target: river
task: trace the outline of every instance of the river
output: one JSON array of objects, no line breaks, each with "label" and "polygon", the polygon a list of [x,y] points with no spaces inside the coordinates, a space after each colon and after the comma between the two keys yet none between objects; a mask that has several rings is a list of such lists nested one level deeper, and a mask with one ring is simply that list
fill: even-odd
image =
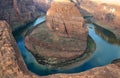
[{"label": "river", "polygon": [[80,72],[96,67],[103,66],[109,64],[114,60],[120,58],[120,41],[116,39],[116,38],[113,33],[109,32],[109,31],[102,28],[89,23],[88,22],[87,26],[89,30],[89,35],[94,41],[96,45],[96,49],[93,53],[91,57],[87,60],[86,60],[84,64],[81,65],[74,68],[62,71],[54,70],[50,70],[37,63],[37,62],[31,53],[25,48],[24,41],[24,37],[27,30],[34,26],[36,26],[45,21],[45,17],[43,16],[44,17],[40,17],[33,22],[33,23],[26,25],[26,27],[24,28],[13,32],[13,34],[15,38],[20,51],[24,60],[25,64],[26,64],[28,69],[32,72],[36,74],[41,75],[41,76],[46,75],[58,73],[76,73]]}]

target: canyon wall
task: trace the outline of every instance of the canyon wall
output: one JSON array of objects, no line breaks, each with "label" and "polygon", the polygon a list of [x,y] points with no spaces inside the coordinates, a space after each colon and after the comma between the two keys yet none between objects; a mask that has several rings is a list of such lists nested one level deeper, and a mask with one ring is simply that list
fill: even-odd
[{"label": "canyon wall", "polygon": [[38,9],[44,11],[42,12],[46,12],[50,6],[50,5],[53,0],[33,0],[33,1]]},{"label": "canyon wall", "polygon": [[30,78],[30,75],[32,78],[32,73],[31,75],[27,69],[26,65],[25,65],[21,55],[19,51],[16,43],[13,36],[12,35],[12,31],[11,31],[9,26],[7,22],[3,21],[0,21],[0,78]]},{"label": "canyon wall", "polygon": [[30,22],[34,20],[38,17],[42,15],[44,11],[45,13],[48,8],[48,5],[47,5],[49,2],[49,0],[1,0],[0,5],[0,19],[2,20],[6,20],[11,26],[11,27],[13,30],[21,26],[25,25],[25,24]]},{"label": "canyon wall", "polygon": [[99,4],[104,3],[109,4],[120,5],[120,0],[91,0],[89,1],[93,1],[97,3],[101,3]]},{"label": "canyon wall", "polygon": [[[93,21],[92,19],[93,23],[94,23],[100,26],[102,26],[102,27],[111,31],[116,35],[116,37],[120,39],[120,21],[119,23],[120,17],[120,1],[116,0],[108,0],[110,1],[106,0],[96,0],[98,1],[94,0],[83,0],[81,3],[81,8],[85,10],[90,13],[93,17]],[[83,12],[84,17],[85,16],[89,16],[87,13]]]}]

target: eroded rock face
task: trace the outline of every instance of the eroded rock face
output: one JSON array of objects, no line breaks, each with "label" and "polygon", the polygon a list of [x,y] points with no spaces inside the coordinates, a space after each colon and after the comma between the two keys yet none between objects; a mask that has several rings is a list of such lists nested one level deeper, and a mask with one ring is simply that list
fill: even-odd
[{"label": "eroded rock face", "polygon": [[22,58],[20,53],[19,52],[18,48],[14,39],[12,35],[12,33],[10,29],[8,24],[4,21],[0,21],[0,78],[28,78],[35,77],[31,75],[33,74],[30,74],[25,65]]},{"label": "eroded rock face", "polygon": [[47,12],[47,14],[46,19],[47,17],[46,23],[44,23],[41,25],[33,29],[30,34],[26,37],[25,42],[26,47],[29,49],[36,58],[39,63],[44,65],[50,68],[54,68],[56,69],[60,67],[58,66],[62,67],[62,65],[67,65],[67,62],[71,63],[70,62],[70,61],[77,58],[84,53],[87,47],[87,43],[88,33],[87,27],[85,26],[85,22],[79,11],[75,5],[75,4],[67,0],[66,2],[56,2],[56,1],[52,3],[51,7]]},{"label": "eroded rock face", "polygon": [[49,9],[50,5],[53,0],[33,0],[33,1],[38,9],[44,11],[45,12]]},{"label": "eroded rock face", "polygon": [[49,7],[49,3],[48,1],[50,0],[1,0],[0,3],[0,19],[2,20],[6,20],[11,26],[12,30],[13,30],[34,20],[38,17],[42,15],[44,11],[45,13],[46,11]]},{"label": "eroded rock face", "polygon": [[[82,16],[79,11],[76,7],[74,3],[68,1],[64,3],[60,2],[56,2],[52,3],[51,7],[47,12],[47,17],[46,15],[47,19],[47,26],[48,26],[50,30],[54,31],[57,35],[61,35],[64,36],[66,35],[70,37],[79,37],[80,39],[81,35],[82,35],[84,34],[85,36],[86,37],[85,33],[86,35],[87,33],[87,27],[85,26],[85,22]],[[84,36],[82,36],[82,37],[83,39]]]},{"label": "eroded rock face", "polygon": [[58,78],[56,77],[65,78],[119,78],[120,74],[119,71],[120,73],[120,67],[118,67],[118,66],[114,64],[110,64],[110,65],[102,67],[98,67],[91,70],[86,71],[81,73],[75,74],[68,74],[70,75],[62,74],[52,75],[45,78]]},{"label": "eroded rock face", "polygon": [[[116,0],[109,0],[111,1],[105,0],[97,0],[99,1],[93,0],[85,0],[81,2],[81,7],[88,12],[92,14],[90,15],[93,15],[94,19],[92,21],[100,26],[104,27],[104,28],[109,30],[113,32],[116,36],[116,37],[120,39],[120,21],[119,23],[120,17],[120,3],[119,5],[120,1],[118,0],[114,1]],[[87,14],[85,15],[86,17],[87,15]],[[84,12],[83,16],[84,14],[85,14]]]}]

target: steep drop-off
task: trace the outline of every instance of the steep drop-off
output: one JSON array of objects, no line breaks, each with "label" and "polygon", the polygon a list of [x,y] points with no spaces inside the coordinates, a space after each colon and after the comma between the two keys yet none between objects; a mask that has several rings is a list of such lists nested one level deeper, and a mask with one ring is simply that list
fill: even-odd
[{"label": "steep drop-off", "polygon": [[[91,14],[93,17],[92,22],[100,26],[102,26],[102,27],[107,29],[113,32],[116,36],[116,37],[120,39],[120,21],[119,23],[120,17],[120,3],[119,5],[120,1],[118,0],[109,0],[111,1],[105,0],[98,0],[100,1],[92,0],[83,0],[81,3],[81,8],[85,10],[90,13],[91,13]],[[83,12],[84,17],[85,16],[89,16],[88,14],[84,14],[87,12]]]},{"label": "steep drop-off", "polygon": [[2,20],[6,20],[10,25],[12,29],[13,30],[26,24],[27,23],[31,22],[37,18],[38,17],[42,15],[44,11],[45,13],[48,8],[48,0],[1,0],[0,3],[0,19]]},{"label": "steep drop-off", "polygon": [[[26,67],[26,66],[19,51],[16,43],[12,35],[12,31],[10,29],[9,24],[8,26],[7,22],[3,21],[0,21],[0,78],[31,78],[29,77],[33,75],[31,74],[30,76],[30,74]],[[29,76],[26,75],[28,75],[29,73]]]}]

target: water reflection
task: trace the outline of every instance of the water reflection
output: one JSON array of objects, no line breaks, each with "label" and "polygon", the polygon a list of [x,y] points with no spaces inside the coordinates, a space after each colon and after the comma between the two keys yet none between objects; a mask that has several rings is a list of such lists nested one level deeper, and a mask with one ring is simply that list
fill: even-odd
[{"label": "water reflection", "polygon": [[102,28],[97,25],[95,25],[95,30],[96,34],[102,37],[103,39],[112,44],[120,45],[120,40],[118,39],[117,38],[113,33],[107,30]]}]

